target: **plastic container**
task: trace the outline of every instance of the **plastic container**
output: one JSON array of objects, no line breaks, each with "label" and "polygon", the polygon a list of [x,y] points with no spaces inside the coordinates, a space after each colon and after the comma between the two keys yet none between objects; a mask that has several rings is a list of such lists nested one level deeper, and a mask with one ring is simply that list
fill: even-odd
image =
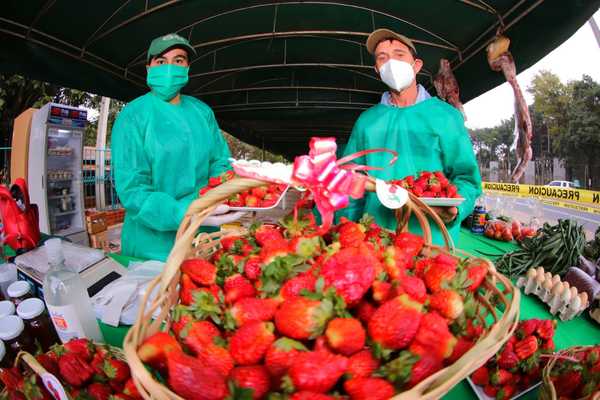
[{"label": "plastic container", "polygon": [[0,301],[0,319],[6,316],[13,315],[15,314],[15,308],[14,303],[8,300],[3,300],[5,301]]},{"label": "plastic container", "polygon": [[14,304],[16,308],[21,302],[25,300],[33,297],[31,286],[28,282],[24,281],[16,281],[9,286],[7,292],[9,298]]},{"label": "plastic container", "polygon": [[0,290],[5,299],[9,298],[7,291],[8,287],[14,282],[16,282],[18,278],[17,275],[17,269],[15,264],[7,263],[3,263],[5,264],[0,264]]},{"label": "plastic container", "polygon": [[0,319],[0,339],[4,342],[9,359],[13,359],[21,351],[26,351],[32,353],[36,352],[33,339],[25,329],[24,321],[19,317],[15,315],[11,315]]},{"label": "plastic container", "polygon": [[24,321],[26,328],[31,336],[37,340],[41,346],[44,352],[48,351],[51,346],[59,342],[59,339],[55,329],[46,312],[46,307],[43,301],[37,298],[32,298],[21,302],[17,308],[17,315]]},{"label": "plastic container", "polygon": [[478,234],[483,234],[485,230],[486,221],[486,217],[487,213],[484,207],[478,204],[475,208],[472,214],[472,219],[471,232]]}]

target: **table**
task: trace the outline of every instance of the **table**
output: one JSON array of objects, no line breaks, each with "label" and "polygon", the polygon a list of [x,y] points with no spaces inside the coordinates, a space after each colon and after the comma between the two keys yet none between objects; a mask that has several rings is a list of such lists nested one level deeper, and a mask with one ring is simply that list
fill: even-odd
[{"label": "table", "polygon": [[[600,327],[586,315],[567,322],[559,321],[554,339],[557,350],[578,345],[589,345],[600,344]],[[505,243],[486,238],[482,235],[476,235],[464,228],[460,231],[459,245],[461,249],[473,255],[481,257],[487,257],[493,260],[505,253],[519,248],[515,243]],[[533,318],[550,319],[554,317],[548,312],[548,307],[534,296],[527,296],[522,293],[520,307],[520,319],[529,319]],[[123,341],[129,327],[112,327],[100,323],[101,330],[107,343],[115,346],[122,347]],[[464,380],[454,387],[443,399],[451,400],[475,399],[475,395],[468,383]],[[112,254],[112,258],[126,267],[130,261],[140,261],[134,258]],[[527,400],[537,399],[537,389],[520,398]]]}]

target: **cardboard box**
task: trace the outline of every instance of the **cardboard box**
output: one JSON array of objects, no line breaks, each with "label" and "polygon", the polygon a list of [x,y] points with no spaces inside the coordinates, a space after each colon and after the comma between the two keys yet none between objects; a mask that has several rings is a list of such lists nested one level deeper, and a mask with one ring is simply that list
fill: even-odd
[{"label": "cardboard box", "polygon": [[103,231],[98,233],[92,234],[89,235],[90,239],[90,247],[98,249],[101,249],[105,251],[108,251],[109,245],[108,234],[107,229]]},{"label": "cardboard box", "polygon": [[86,220],[87,230],[90,235],[105,231],[107,228],[107,224],[105,214],[102,212],[96,212],[86,216]]}]

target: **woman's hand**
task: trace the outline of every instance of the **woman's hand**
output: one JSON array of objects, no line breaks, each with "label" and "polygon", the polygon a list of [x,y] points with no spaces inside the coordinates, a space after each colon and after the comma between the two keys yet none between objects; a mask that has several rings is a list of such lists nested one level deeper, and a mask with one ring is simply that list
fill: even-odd
[{"label": "woman's hand", "polygon": [[458,211],[457,207],[431,207],[445,223],[449,223],[455,220],[457,216],[458,212]]}]

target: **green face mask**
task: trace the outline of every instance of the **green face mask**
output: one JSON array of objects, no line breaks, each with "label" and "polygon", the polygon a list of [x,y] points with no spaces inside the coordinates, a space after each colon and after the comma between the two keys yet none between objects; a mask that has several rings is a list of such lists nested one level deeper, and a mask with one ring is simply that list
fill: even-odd
[{"label": "green face mask", "polygon": [[164,101],[169,101],[177,95],[183,86],[184,87],[188,82],[188,77],[189,67],[185,67],[171,64],[164,64],[148,68],[147,73],[147,83],[154,94]]}]

